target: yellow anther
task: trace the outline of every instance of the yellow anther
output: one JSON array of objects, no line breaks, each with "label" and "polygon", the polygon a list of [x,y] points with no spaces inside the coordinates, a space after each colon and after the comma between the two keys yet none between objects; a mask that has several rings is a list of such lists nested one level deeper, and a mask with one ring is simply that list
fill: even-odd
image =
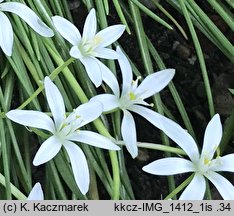
[{"label": "yellow anther", "polygon": [[208,159],[206,157],[204,160],[204,164],[207,165],[208,165],[212,162]]},{"label": "yellow anther", "polygon": [[132,92],[129,93],[130,100],[135,100],[136,98],[135,94]]}]

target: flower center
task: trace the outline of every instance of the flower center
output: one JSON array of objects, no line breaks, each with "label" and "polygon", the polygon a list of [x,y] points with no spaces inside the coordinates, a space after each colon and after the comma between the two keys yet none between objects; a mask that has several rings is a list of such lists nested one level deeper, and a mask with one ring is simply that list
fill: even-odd
[{"label": "flower center", "polygon": [[79,126],[81,122],[81,120],[80,116],[75,114],[75,111],[72,113],[66,118],[64,120],[59,127],[58,126],[56,133],[55,131],[55,135],[59,137],[61,139],[66,139],[66,138],[77,130],[78,130]]},{"label": "flower center", "polygon": [[89,40],[85,39],[82,39],[81,45],[80,43],[78,46],[78,47],[80,51],[83,56],[94,56],[95,54],[94,49],[95,51],[95,48],[99,46],[99,45],[103,40],[103,38],[98,36],[94,36],[94,38]]},{"label": "flower center", "polygon": [[195,164],[196,170],[198,172],[203,175],[205,173],[210,169],[211,161],[209,158],[205,157],[202,158],[201,157],[197,164]]}]

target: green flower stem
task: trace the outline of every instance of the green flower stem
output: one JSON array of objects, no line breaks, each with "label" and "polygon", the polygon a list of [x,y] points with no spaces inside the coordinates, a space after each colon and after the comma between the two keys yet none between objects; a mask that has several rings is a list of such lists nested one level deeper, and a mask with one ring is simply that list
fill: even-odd
[{"label": "green flower stem", "polygon": [[[12,126],[11,122],[7,119],[6,120],[6,125],[4,125],[4,127],[7,126],[7,128],[9,132],[11,140],[12,141],[11,144],[14,150],[17,162],[18,162],[18,166],[19,166],[22,177],[21,180],[20,178],[22,184],[26,191],[29,191],[31,187],[31,182],[29,177],[28,179],[28,174],[25,167],[22,157],[20,152],[18,143],[15,136],[15,133]],[[4,112],[6,112],[7,108],[7,104],[9,103],[3,95],[1,88],[0,89],[0,102]],[[8,152],[5,152],[5,158],[8,154]],[[2,138],[6,135],[4,133],[4,136],[2,134]],[[3,116],[5,119],[5,114],[3,113],[4,114]],[[5,173],[6,178],[8,178],[8,177]],[[3,126],[1,126],[0,128],[3,128]],[[6,184],[8,186],[9,186],[7,182]],[[0,131],[3,132],[3,129]],[[6,162],[7,161],[3,162],[6,163]],[[10,170],[9,167],[8,169]],[[10,182],[10,179],[9,180]]]},{"label": "green flower stem", "polygon": [[121,7],[118,0],[113,0],[113,3],[120,19],[122,23],[126,26],[126,30],[130,35],[131,33],[131,32],[125,17],[124,15]]},{"label": "green flower stem", "polygon": [[[186,111],[183,103],[175,86],[173,82],[174,81],[171,81],[168,86],[171,93],[179,111],[185,125],[185,126],[188,131],[193,137],[196,140],[195,132],[194,131],[190,120]],[[161,70],[166,69],[166,67],[162,60],[157,51],[154,47],[151,41],[147,38],[148,45],[150,50],[151,54],[155,60],[155,61],[160,69]]]},{"label": "green flower stem", "polygon": [[50,177],[53,183],[54,188],[56,192],[57,195],[58,193],[58,199],[68,200],[67,199],[67,197],[66,192],[65,192],[57,170],[53,160],[49,161],[46,165],[47,166],[46,168],[50,171],[47,173],[50,173]]},{"label": "green flower stem", "polygon": [[181,7],[182,10],[189,28],[194,44],[196,50],[200,65],[204,82],[205,87],[208,101],[210,114],[211,118],[215,113],[215,112],[212,94],[209,80],[205,62],[203,54],[198,38],[192,22],[185,4],[184,0],[179,0]]},{"label": "green flower stem", "polygon": [[233,32],[234,30],[234,21],[224,9],[220,5],[216,0],[207,0],[210,5],[215,9],[218,14],[219,12],[219,14],[229,26],[232,30]]},{"label": "green flower stem", "polygon": [[[99,22],[101,29],[103,29],[109,26],[108,25],[108,24],[105,12],[105,7],[104,9],[103,1],[97,0],[95,0],[97,9],[98,17],[100,22]],[[115,64],[113,60],[107,60],[108,67],[109,67],[114,74],[115,74]],[[109,48],[113,47],[111,46],[111,45],[107,47]]]},{"label": "green flower stem", "polygon": [[231,145],[231,140],[234,135],[234,109],[233,109],[231,114],[225,123],[225,125],[222,138],[221,143],[219,146],[221,156],[223,154],[228,146],[229,142]]},{"label": "green flower stem", "polygon": [[[119,173],[119,168],[117,155],[115,151],[109,151],[111,161],[113,176],[113,195],[112,199],[119,199],[120,178]],[[68,68],[63,69],[63,74],[78,97],[81,102],[84,103],[88,102],[88,99],[85,93],[71,72]],[[112,138],[108,131],[102,122],[101,119],[96,119],[93,123],[99,133],[107,137]],[[48,45],[47,48],[53,58],[57,63],[58,64],[62,64],[64,63],[60,56],[58,56]]]},{"label": "green flower stem", "polygon": [[[19,200],[26,200],[27,198],[22,192],[17,189],[14,185],[10,183],[11,192],[14,196],[16,198]],[[1,184],[6,187],[6,180],[4,176],[0,173],[0,184]]]},{"label": "green flower stem", "polygon": [[[135,26],[135,30],[137,35],[138,41],[140,48],[141,54],[146,72],[148,74],[154,73],[153,72],[153,67],[149,51],[149,49],[146,38],[146,34],[145,34],[141,17],[140,12],[136,5],[131,1],[129,0],[129,3],[133,18]],[[161,99],[160,94],[156,94],[153,98],[154,102],[155,102],[157,111],[161,114],[163,115],[163,111]],[[169,189],[170,191],[174,190],[175,186],[174,176],[169,176],[168,179],[169,185]],[[169,146],[169,140],[167,136],[163,133],[161,131],[161,135],[163,143],[167,146]],[[166,156],[168,157],[171,155],[167,151]]]},{"label": "green flower stem", "polygon": [[193,173],[192,175],[187,178],[187,179],[176,188],[167,196],[166,197],[164,200],[167,200],[172,198],[184,188],[191,182],[195,174]]},{"label": "green flower stem", "polygon": [[158,0],[152,0],[156,7],[172,21],[179,30],[186,40],[188,40],[187,34],[186,33],[182,27],[174,18],[159,2]]},{"label": "green flower stem", "polygon": [[[70,64],[74,61],[74,58],[71,58],[65,62],[63,62],[63,64],[55,69],[51,74],[49,77],[52,79],[50,80],[54,80],[61,71],[63,70]],[[39,88],[22,104],[16,109],[22,109],[24,108],[33,100],[42,92],[44,88],[44,84],[41,84]]]},{"label": "green flower stem", "polygon": [[112,187],[111,187],[113,183],[112,178],[108,178],[106,174],[107,173],[109,173],[109,170],[107,171],[100,166],[99,163],[92,153],[90,147],[91,146],[86,145],[82,145],[82,148],[87,156],[88,159],[89,157],[89,161],[92,162],[92,166],[95,170],[98,176],[102,182],[106,190],[111,197],[112,195]]},{"label": "green flower stem", "polygon": [[[167,146],[160,144],[151,143],[141,142],[137,142],[137,146],[140,148],[142,148],[156,150],[167,152],[173,153],[181,155],[185,155],[185,156],[187,155],[182,149],[173,147]],[[119,145],[125,145],[124,141],[116,141],[116,144]]]},{"label": "green flower stem", "polygon": [[187,4],[185,5],[190,5],[191,7],[199,17],[202,22],[206,24],[206,26],[217,40],[229,54],[229,57],[232,62],[234,61],[234,47],[232,44],[225,36],[216,25],[212,22],[204,11],[197,5],[195,1],[191,0],[187,0],[185,3]]},{"label": "green flower stem", "polygon": [[165,27],[171,30],[173,30],[173,28],[166,22],[150,10],[137,0],[129,0],[131,1],[140,9],[146,14],[156,21],[157,22],[164,26]]},{"label": "green flower stem", "polygon": [[234,4],[233,0],[224,0],[231,6],[234,10]]},{"label": "green flower stem", "polygon": [[[9,148],[11,146],[7,146],[6,140],[5,135],[5,129],[4,124],[2,119],[0,119],[0,129],[1,127],[0,134],[1,137],[0,144],[2,152],[3,167],[4,171],[5,179],[5,183],[6,193],[5,193],[7,201],[12,199],[11,195],[10,178],[10,168],[9,170],[10,165],[10,161],[8,157],[8,155],[9,151],[8,151],[7,147]],[[0,89],[1,91],[1,87]]]}]

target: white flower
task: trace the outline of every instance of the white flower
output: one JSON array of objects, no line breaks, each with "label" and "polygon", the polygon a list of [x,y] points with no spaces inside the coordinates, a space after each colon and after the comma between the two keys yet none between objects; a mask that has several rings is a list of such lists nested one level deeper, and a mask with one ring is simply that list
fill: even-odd
[{"label": "white flower", "polygon": [[[134,120],[132,115],[129,111],[137,113],[145,118],[157,127],[161,128],[160,127],[160,122],[159,120],[161,115],[143,106],[151,106],[147,103],[144,100],[160,91],[170,82],[173,77],[175,72],[174,69],[168,69],[157,72],[147,76],[138,87],[138,81],[139,77],[136,81],[133,81],[133,77],[132,70],[130,64],[128,60],[119,47],[117,47],[117,51],[121,57],[118,60],[121,69],[122,75],[122,91],[121,95],[117,79],[113,74],[109,73],[103,73],[103,79],[112,90],[114,94],[101,94],[96,96],[91,99],[91,101],[99,101],[103,104],[103,108],[104,112],[114,111],[116,108],[120,108],[123,112],[123,117],[121,127],[121,131],[123,139],[130,154],[134,159],[138,154],[137,144],[136,137],[136,129]],[[107,70],[107,67],[103,64],[102,69],[103,71]]]},{"label": "white flower", "polygon": [[27,110],[13,110],[8,112],[6,116],[13,121],[26,126],[38,128],[46,130],[52,133],[52,136],[47,139],[41,146],[35,156],[33,163],[36,166],[45,163],[53,158],[58,153],[62,146],[66,149],[69,157],[76,182],[82,193],[84,194],[88,191],[89,183],[89,172],[87,162],[84,154],[80,147],[72,141],[75,141],[106,149],[115,150],[119,150],[119,147],[114,144],[107,138],[97,133],[85,130],[80,130],[79,128],[98,118],[102,112],[102,105],[98,102],[91,102],[81,105],[77,108],[67,117],[65,114],[65,105],[62,96],[57,88],[47,76],[44,82],[46,95],[49,106],[53,116],[53,121],[49,116],[42,112]]},{"label": "white flower", "polygon": [[202,150],[200,155],[197,146],[193,138],[182,128],[176,123],[164,117],[162,120],[163,131],[186,152],[191,161],[183,158],[171,157],[157,160],[143,167],[143,170],[149,173],[157,175],[172,175],[182,173],[191,172],[195,172],[194,177],[191,182],[186,188],[180,196],[180,200],[199,200],[203,199],[205,192],[206,188],[206,184],[205,177],[210,180],[217,189],[223,198],[229,200],[234,200],[234,186],[225,178],[216,172],[222,171],[234,172],[234,154],[229,154],[221,157],[219,156],[213,159],[215,152],[219,145],[222,137],[222,126],[220,121],[220,117],[217,113],[211,120],[207,126],[204,137]]},{"label": "white flower", "polygon": [[28,200],[44,200],[44,196],[42,188],[40,183],[36,183],[32,189],[27,199]]},{"label": "white flower", "polygon": [[52,30],[48,27],[41,20],[30,8],[25,5],[21,3],[15,2],[11,2],[1,3],[5,0],[0,0],[0,42],[0,46],[4,52],[7,56],[11,56],[12,54],[13,40],[13,31],[12,26],[9,19],[8,18],[3,12],[10,12],[15,14],[22,18],[31,28],[39,34],[46,37],[52,37],[54,34]]},{"label": "white flower", "polygon": [[95,57],[110,59],[117,59],[118,55],[115,51],[106,47],[110,45],[118,39],[123,33],[125,29],[125,25],[116,25],[110,26],[96,33],[97,29],[97,22],[95,13],[95,9],[92,9],[88,15],[85,22],[82,36],[77,28],[70,22],[63,17],[57,16],[52,17],[55,26],[59,33],[69,42],[73,45],[70,51],[70,55],[75,58],[79,59],[85,67],[87,73],[91,80],[95,85],[97,87],[101,85],[103,71],[102,73],[101,66],[104,64]]}]

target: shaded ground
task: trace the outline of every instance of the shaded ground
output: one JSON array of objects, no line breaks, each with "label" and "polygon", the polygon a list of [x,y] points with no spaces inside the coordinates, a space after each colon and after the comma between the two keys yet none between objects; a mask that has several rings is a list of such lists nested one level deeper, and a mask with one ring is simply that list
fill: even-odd
[{"label": "shaded ground", "polygon": [[[173,81],[179,93],[193,125],[195,132],[198,136],[198,140],[202,143],[203,136],[205,127],[210,119],[203,81],[198,60],[197,61],[195,50],[183,17],[175,10],[163,1],[161,1],[165,7],[182,26],[189,37],[188,42],[175,27],[173,31],[166,29],[147,16],[143,16],[143,20],[146,33],[149,37],[158,51],[167,67],[176,68],[176,75]],[[230,62],[203,34],[198,31],[199,39],[201,43],[205,58],[211,84],[213,91],[216,112],[220,113],[223,121],[230,113],[234,106],[234,100],[227,88],[234,88],[234,67]],[[134,160],[126,153],[126,165],[132,184],[136,199],[160,199],[168,194],[167,189],[167,178],[156,176],[146,174],[141,170],[143,166],[154,160],[163,156],[163,153],[146,150],[139,150],[139,156]],[[135,115],[138,134],[138,140],[148,142],[160,143],[160,134],[158,130],[150,125],[145,120]],[[134,33],[130,36],[126,33],[119,41],[129,56],[134,61],[141,71],[144,71],[136,39]],[[231,41],[233,38],[233,33],[214,11],[209,7],[206,1],[197,1],[207,14]],[[181,117],[167,88],[161,95],[163,101],[178,121],[182,124]],[[77,7],[73,5],[73,15],[76,23],[80,29],[82,28],[87,12],[81,5]],[[119,21],[113,9],[111,7],[109,19],[110,23],[118,23]],[[184,180],[185,175],[177,175],[175,178],[177,184]],[[168,20],[159,10],[153,9],[159,16]],[[155,63],[155,69],[157,68]]]}]

